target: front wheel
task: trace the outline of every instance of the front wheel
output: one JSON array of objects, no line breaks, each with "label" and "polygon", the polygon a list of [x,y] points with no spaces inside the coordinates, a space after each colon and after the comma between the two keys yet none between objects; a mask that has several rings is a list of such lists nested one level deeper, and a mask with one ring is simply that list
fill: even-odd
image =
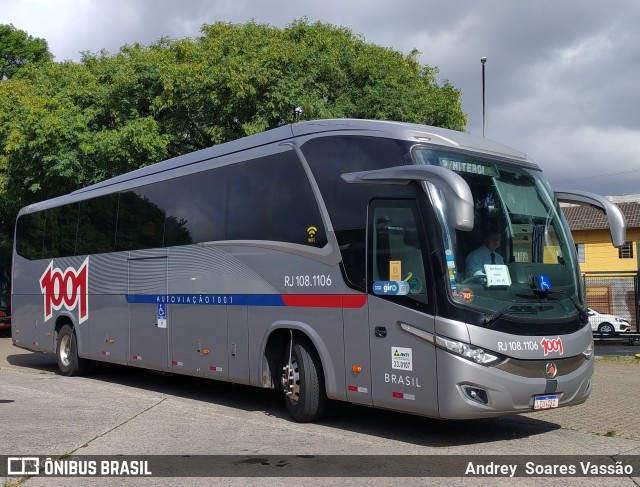
[{"label": "front wheel", "polygon": [[68,325],[64,325],[59,331],[57,341],[56,352],[58,367],[62,374],[68,376],[76,376],[85,374],[88,369],[89,362],[85,359],[80,358],[77,353],[77,344],[75,335],[72,327]]},{"label": "front wheel", "polygon": [[598,331],[603,334],[612,334],[616,331],[613,325],[609,323],[603,323],[599,326]]},{"label": "front wheel", "polygon": [[283,364],[283,371],[281,381],[285,396],[286,407],[291,417],[298,422],[311,422],[319,419],[323,416],[326,399],[321,361],[313,345],[306,340],[292,339],[291,346],[287,346]]}]

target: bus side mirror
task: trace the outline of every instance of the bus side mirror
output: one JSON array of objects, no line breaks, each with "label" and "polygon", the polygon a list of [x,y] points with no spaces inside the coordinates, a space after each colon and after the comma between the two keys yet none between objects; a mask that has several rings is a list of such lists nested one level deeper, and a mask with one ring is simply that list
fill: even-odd
[{"label": "bus side mirror", "polygon": [[348,183],[393,184],[408,184],[412,181],[423,181],[431,183],[442,191],[446,204],[446,215],[448,220],[456,230],[471,231],[474,225],[474,206],[471,191],[467,183],[461,176],[450,170],[439,166],[417,165],[406,165],[376,170],[342,174],[341,178]]},{"label": "bus side mirror", "polygon": [[616,247],[622,246],[626,241],[626,220],[622,212],[615,204],[603,197],[592,193],[580,191],[564,191],[560,192],[554,192],[558,201],[568,203],[580,205],[589,205],[603,212],[607,218],[610,230],[612,244]]}]

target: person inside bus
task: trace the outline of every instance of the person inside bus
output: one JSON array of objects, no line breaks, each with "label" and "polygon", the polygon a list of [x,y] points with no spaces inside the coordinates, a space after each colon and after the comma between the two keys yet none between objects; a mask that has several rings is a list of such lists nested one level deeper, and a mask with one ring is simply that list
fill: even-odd
[{"label": "person inside bus", "polygon": [[484,275],[485,271],[484,266],[494,264],[504,264],[504,258],[496,251],[501,244],[501,235],[499,231],[495,230],[490,230],[485,236],[483,245],[470,252],[466,259],[466,274],[467,278],[478,275]]}]

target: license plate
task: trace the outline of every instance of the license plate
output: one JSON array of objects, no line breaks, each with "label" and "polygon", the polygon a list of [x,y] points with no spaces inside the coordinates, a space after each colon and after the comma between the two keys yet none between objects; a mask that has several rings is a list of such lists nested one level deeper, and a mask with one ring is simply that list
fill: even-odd
[{"label": "license plate", "polygon": [[559,404],[559,400],[557,395],[547,395],[545,396],[534,396],[534,410],[541,410],[546,409],[557,408]]}]

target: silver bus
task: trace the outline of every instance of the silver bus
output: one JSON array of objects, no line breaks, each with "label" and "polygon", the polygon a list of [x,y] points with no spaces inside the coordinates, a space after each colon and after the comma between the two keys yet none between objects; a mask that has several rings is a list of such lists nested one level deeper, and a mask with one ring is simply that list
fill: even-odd
[{"label": "silver bus", "polygon": [[328,399],[446,419],[480,418],[580,404],[588,398],[592,389],[593,345],[575,247],[558,201],[592,205],[607,213],[614,246],[625,242],[625,220],[616,206],[601,197],[583,192],[553,193],[537,165],[523,153],[464,133],[408,123],[358,120],[321,120],[297,123],[161,162],[20,210],[16,223],[12,283],[12,341],[15,346],[38,352],[54,352],[62,375],[81,375],[100,361],[282,390],[288,412],[297,422],[319,420]]}]

